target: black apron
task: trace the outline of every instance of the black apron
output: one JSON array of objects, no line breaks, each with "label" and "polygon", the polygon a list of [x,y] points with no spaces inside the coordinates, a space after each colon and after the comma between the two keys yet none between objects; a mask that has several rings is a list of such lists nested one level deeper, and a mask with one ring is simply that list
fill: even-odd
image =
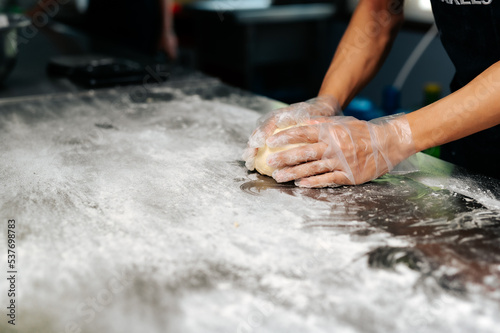
[{"label": "black apron", "polygon": [[[456,73],[450,86],[452,91],[460,89],[493,64],[500,60],[500,0],[431,0],[433,12],[443,46],[456,68]],[[495,165],[495,161],[500,157],[500,125],[495,127],[442,146],[442,158],[453,163],[466,167],[470,171],[489,175],[500,179],[500,167]]]}]

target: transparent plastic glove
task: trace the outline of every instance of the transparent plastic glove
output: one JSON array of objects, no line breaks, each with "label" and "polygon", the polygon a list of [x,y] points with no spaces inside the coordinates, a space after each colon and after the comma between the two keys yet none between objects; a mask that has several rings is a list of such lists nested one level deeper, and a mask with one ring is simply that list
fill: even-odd
[{"label": "transparent plastic glove", "polygon": [[247,168],[252,171],[255,165],[255,159],[258,148],[262,147],[266,144],[266,139],[272,135],[277,128],[284,128],[298,124],[304,123],[316,116],[332,116],[341,114],[341,109],[339,103],[333,96],[328,95],[324,95],[304,102],[296,103],[289,106],[272,111],[260,118],[257,123],[257,127],[251,135],[248,141],[247,147],[242,156]]},{"label": "transparent plastic glove", "polygon": [[398,164],[416,152],[410,127],[405,115],[380,118],[369,122],[358,120],[352,117],[335,117],[314,119],[310,121],[310,125],[291,128],[274,135],[267,140],[267,145],[273,148],[296,143],[308,143],[307,145],[270,155],[267,161],[269,165],[279,169],[274,171],[273,178],[278,182],[284,182],[295,180],[296,185],[302,187],[333,187],[343,185],[350,185],[361,184],[379,177],[391,170]]}]

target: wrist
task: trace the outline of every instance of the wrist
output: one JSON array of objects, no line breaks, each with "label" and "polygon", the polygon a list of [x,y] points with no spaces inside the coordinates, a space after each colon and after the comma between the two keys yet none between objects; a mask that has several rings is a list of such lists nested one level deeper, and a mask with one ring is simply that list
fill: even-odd
[{"label": "wrist", "polygon": [[319,94],[316,98],[312,99],[311,102],[316,105],[320,108],[324,110],[325,110],[324,114],[320,114],[323,116],[330,116],[341,115],[342,113],[342,109],[338,99],[336,96],[329,94]]},{"label": "wrist", "polygon": [[401,116],[378,119],[373,122],[374,129],[370,130],[372,134],[372,141],[376,146],[379,153],[387,165],[389,172],[398,164],[417,152],[415,146],[411,129],[406,115]]},{"label": "wrist", "polygon": [[[345,109],[349,103],[352,98],[349,95],[345,90],[346,89],[337,89],[334,87],[324,82],[318,94],[318,97],[326,96],[330,96],[335,99],[336,103],[338,104],[340,109]],[[325,81],[327,81],[327,79],[325,76]]]}]

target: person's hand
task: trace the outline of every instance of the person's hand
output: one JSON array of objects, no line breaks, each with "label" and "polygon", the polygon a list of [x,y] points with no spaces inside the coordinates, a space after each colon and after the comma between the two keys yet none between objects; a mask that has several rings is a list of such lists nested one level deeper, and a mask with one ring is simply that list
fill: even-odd
[{"label": "person's hand", "polygon": [[405,115],[380,118],[369,122],[358,120],[352,117],[334,117],[313,119],[309,121],[309,125],[291,128],[278,133],[267,139],[267,145],[272,148],[284,146],[289,144],[308,143],[303,146],[270,155],[267,162],[271,167],[278,168],[273,173],[273,178],[278,182],[285,182],[295,180],[296,185],[302,187],[320,187],[361,184],[374,179],[388,172],[405,159],[416,152],[410,127]]},{"label": "person's hand", "polygon": [[178,44],[178,40],[176,35],[174,31],[171,29],[164,29],[160,38],[159,45],[159,49],[165,52],[170,59],[175,60],[177,57]]},{"label": "person's hand", "polygon": [[325,95],[304,102],[296,103],[289,106],[272,111],[262,117],[258,121],[258,126],[251,135],[248,141],[247,147],[242,156],[246,166],[251,172],[255,167],[255,159],[258,148],[263,147],[266,143],[267,138],[271,136],[277,128],[284,128],[295,125],[304,123],[316,116],[331,116],[341,114],[341,109],[339,104],[333,96]]}]

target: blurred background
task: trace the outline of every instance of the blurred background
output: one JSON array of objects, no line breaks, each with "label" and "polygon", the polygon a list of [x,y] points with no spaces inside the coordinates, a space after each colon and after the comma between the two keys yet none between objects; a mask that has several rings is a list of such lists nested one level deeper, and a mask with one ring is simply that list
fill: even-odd
[{"label": "blurred background", "polygon": [[[165,64],[170,68],[178,67],[195,69],[219,78],[229,84],[288,103],[302,101],[315,96],[338,43],[347,25],[357,0],[322,0],[314,1],[292,0],[150,0],[144,1],[120,0],[0,0],[0,10],[5,13],[26,13],[34,23],[29,27],[18,28],[17,42],[18,46],[17,64],[0,88],[0,97],[6,97],[75,89],[63,80],[54,78],[54,73],[61,74],[60,67],[68,67],[67,59],[53,59],[58,56],[86,56],[93,55],[118,57],[136,62],[139,66]],[[449,92],[448,85],[452,78],[454,69],[435,33],[429,33],[433,22],[429,0],[406,1],[406,21],[387,60],[378,75],[361,93],[358,107],[385,109],[384,103],[397,104],[393,109],[414,110]],[[428,42],[407,71],[407,77],[401,79],[401,70],[426,34]],[[394,96],[386,88],[394,85],[399,75],[399,90]],[[120,63],[122,70],[133,70],[134,64]],[[71,59],[80,65],[90,58]],[[108,85],[127,83],[108,79]],[[384,101],[384,93],[386,98],[395,98],[401,101]]]}]

